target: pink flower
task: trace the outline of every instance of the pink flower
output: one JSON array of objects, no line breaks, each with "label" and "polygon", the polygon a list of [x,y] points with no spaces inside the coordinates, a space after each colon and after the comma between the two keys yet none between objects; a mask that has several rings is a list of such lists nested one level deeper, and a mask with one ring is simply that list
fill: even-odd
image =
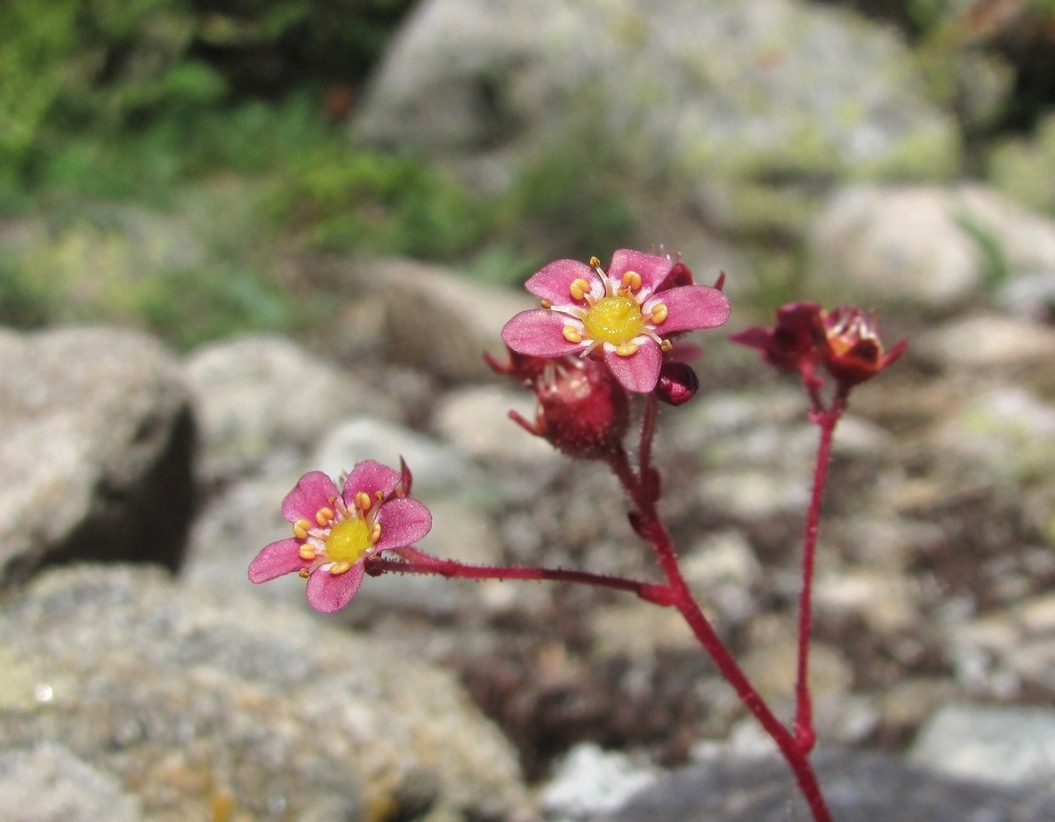
[{"label": "pink flower", "polygon": [[571,354],[601,357],[619,382],[630,392],[650,393],[659,381],[664,352],[671,348],[669,336],[678,332],[719,326],[727,320],[730,310],[727,298],[717,289],[693,284],[666,287],[675,264],[672,259],[626,249],[617,250],[607,271],[601,269],[599,260],[593,257],[588,265],[572,260],[560,260],[547,265],[526,282],[526,289],[540,299],[542,308],[520,312],[505,325],[501,336],[512,351],[536,357],[555,358]]},{"label": "pink flower", "polygon": [[423,504],[406,496],[409,476],[370,459],[357,464],[345,479],[342,493],[327,474],[316,471],[305,474],[282,502],[282,515],[292,524],[293,537],[272,543],[264,548],[249,566],[249,580],[258,584],[294,572],[307,579],[306,597],[310,605],[320,612],[331,613],[340,610],[354,597],[364,576],[366,560],[384,551],[404,548],[423,538],[431,528],[431,514]]}]

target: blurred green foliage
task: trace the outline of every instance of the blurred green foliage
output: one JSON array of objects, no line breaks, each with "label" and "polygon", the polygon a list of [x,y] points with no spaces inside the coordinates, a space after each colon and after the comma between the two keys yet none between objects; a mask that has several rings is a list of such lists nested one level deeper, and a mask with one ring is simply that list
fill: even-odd
[{"label": "blurred green foliage", "polygon": [[272,217],[305,233],[310,244],[317,249],[333,251],[363,251],[409,255],[437,259],[449,259],[467,251],[487,232],[491,212],[484,198],[475,197],[454,178],[411,157],[397,156],[340,145],[329,145],[300,158],[282,174],[266,199]]},{"label": "blurred green foliage", "polygon": [[[415,157],[393,155],[352,145],[342,123],[367,75],[414,0],[0,0],[0,215],[22,240],[0,244],[0,322],[21,327],[85,320],[139,324],[183,348],[242,329],[288,329],[309,321],[319,301],[301,292],[294,301],[280,272],[282,253],[292,247],[320,252],[408,255],[454,263],[470,277],[505,285],[519,281],[542,261],[535,250],[572,257],[592,248],[599,254],[630,242],[636,220],[619,187],[618,163],[601,155],[577,126],[544,147],[502,196],[484,195],[437,166]],[[171,242],[194,246],[183,257],[143,246]],[[232,200],[221,192],[233,182],[239,194]]]}]

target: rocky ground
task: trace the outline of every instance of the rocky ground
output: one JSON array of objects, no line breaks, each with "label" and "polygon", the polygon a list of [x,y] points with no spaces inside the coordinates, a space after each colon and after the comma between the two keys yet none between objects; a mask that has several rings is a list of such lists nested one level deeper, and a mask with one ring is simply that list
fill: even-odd
[{"label": "rocky ground", "polygon": [[[234,338],[176,358],[136,333],[105,328],[4,335],[5,463],[5,563],[5,754],[21,771],[80,773],[70,791],[103,782],[131,809],[156,819],[219,803],[236,814],[328,814],[333,800],[428,819],[531,814],[526,781],[558,816],[595,812],[604,806],[605,773],[627,773],[613,793],[654,782],[665,767],[758,755],[766,749],[753,724],[675,615],[636,599],[563,585],[455,582],[418,578],[368,578],[354,604],[334,618],[310,614],[297,578],[251,587],[244,569],[260,547],[286,533],[277,504],[303,471],[317,467],[335,474],[360,459],[407,460],[437,525],[423,547],[461,560],[562,566],[656,577],[650,558],[625,521],[625,504],[600,466],[566,461],[504,417],[509,407],[531,413],[531,398],[474,367],[419,369],[420,352],[494,349],[493,325],[528,298],[465,283],[445,272],[403,262],[373,261],[347,268],[358,311],[381,319],[374,350],[342,349],[339,331],[327,353],[277,337]],[[952,776],[1021,788],[1052,773],[1055,614],[1050,437],[1055,422],[1049,366],[1055,333],[1035,318],[994,309],[902,324],[913,340],[906,359],[859,392],[837,438],[818,567],[812,680],[822,752],[842,748],[902,755]],[[738,659],[781,715],[790,715],[800,534],[816,436],[796,386],[768,373],[752,354],[709,332],[701,393],[691,404],[662,413],[656,451],[666,487],[662,508],[679,546],[687,576]],[[234,753],[258,735],[270,758],[252,768]],[[295,790],[275,780],[291,766],[316,774]],[[303,763],[319,756],[352,769],[343,776]],[[177,571],[169,582],[142,566],[156,561]],[[416,285],[414,299],[387,285],[402,281]],[[0,797],[20,797],[12,777]],[[336,749],[355,742],[351,764]]]},{"label": "rocky ground", "polygon": [[[531,417],[534,400],[483,366],[505,320],[532,302],[523,292],[485,287],[450,269],[412,260],[325,256],[283,247],[274,263],[291,292],[338,305],[325,327],[230,338],[177,355],[141,332],[95,325],[0,333],[0,666],[0,818],[34,819],[463,819],[783,820],[806,818],[766,741],[675,614],[624,595],[564,585],[459,582],[392,575],[367,581],[351,606],[334,617],[311,613],[296,577],[252,587],[245,569],[260,547],[287,534],[279,502],[305,470],[343,471],[364,458],[408,463],[436,525],[422,547],[463,561],[560,566],[657,579],[649,551],[632,533],[616,483],[599,465],[569,462],[506,418],[509,408]],[[690,581],[726,643],[779,715],[791,717],[799,553],[817,435],[800,391],[726,337],[765,318],[765,266],[776,262],[809,270],[796,297],[878,307],[884,340],[910,339],[907,356],[858,392],[837,433],[818,556],[813,667],[819,769],[838,819],[1042,821],[1055,815],[1055,443],[1055,222],[983,181],[956,182],[957,119],[925,96],[905,44],[888,28],[829,6],[764,0],[734,4],[588,4],[547,17],[536,4],[433,0],[410,18],[352,126],[359,139],[429,151],[486,189],[539,159],[615,132],[613,166],[576,169],[585,178],[622,167],[648,243],[682,252],[702,283],[726,269],[734,316],[726,328],[702,334],[701,392],[689,405],[663,409],[655,456],[664,478],[662,509]],[[207,259],[161,215],[124,209],[92,228],[27,219],[0,227],[0,246],[25,260],[104,269],[129,277],[171,251],[193,267]],[[959,55],[980,70],[970,103],[977,118],[1008,90],[986,55]],[[658,56],[650,68],[627,58],[646,49]],[[509,23],[534,12],[542,31]],[[589,33],[605,48],[568,48]],[[551,252],[606,257],[611,248]],[[551,115],[583,108],[586,122]]]}]

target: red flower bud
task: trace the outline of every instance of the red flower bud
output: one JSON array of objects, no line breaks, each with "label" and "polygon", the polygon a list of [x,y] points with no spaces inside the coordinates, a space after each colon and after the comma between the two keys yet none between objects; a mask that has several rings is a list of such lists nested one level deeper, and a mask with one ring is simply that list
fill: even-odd
[{"label": "red flower bud", "polygon": [[658,398],[665,403],[674,406],[678,406],[686,403],[694,397],[699,387],[699,382],[695,371],[686,362],[672,361],[665,361],[661,367],[660,376],[655,391]]}]

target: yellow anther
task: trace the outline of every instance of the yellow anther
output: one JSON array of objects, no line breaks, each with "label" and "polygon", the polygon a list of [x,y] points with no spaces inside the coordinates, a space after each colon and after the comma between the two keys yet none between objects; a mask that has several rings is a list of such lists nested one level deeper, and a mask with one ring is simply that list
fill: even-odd
[{"label": "yellow anther", "polygon": [[669,310],[665,304],[659,303],[653,307],[650,313],[651,319],[653,323],[659,324],[663,323],[669,314]]},{"label": "yellow anther", "polygon": [[304,560],[309,562],[315,559],[317,554],[315,549],[312,545],[307,544],[300,546],[298,553],[299,557]]},{"label": "yellow anther", "polygon": [[668,339],[661,339],[660,345],[661,351],[665,352],[669,352],[673,346],[672,342]]},{"label": "yellow anther", "polygon": [[311,523],[306,519],[303,518],[296,521],[293,525],[293,532],[295,537],[299,539],[306,539],[306,538],[311,527]]},{"label": "yellow anther", "polygon": [[622,281],[623,287],[632,291],[638,290],[642,284],[642,279],[639,273],[632,271],[628,271],[623,274]]},{"label": "yellow anther", "polygon": [[301,578],[306,579],[310,576],[310,572],[307,568],[303,568],[297,573]]},{"label": "yellow anther", "polygon": [[548,300],[544,299],[540,299],[540,304],[542,308],[547,309],[552,309],[552,302]]},{"label": "yellow anther", "polygon": [[596,268],[600,267],[601,262],[596,256],[592,256],[589,261],[590,268]]},{"label": "yellow anther", "polygon": [[345,573],[350,570],[353,564],[349,561],[345,560],[341,560],[332,564],[329,570],[332,575],[339,575]]},{"label": "yellow anther", "polygon": [[380,490],[379,490],[375,492],[375,496],[378,502],[382,502],[385,498],[385,494]]},{"label": "yellow anther", "polygon": [[590,292],[590,285],[584,278],[577,278],[569,285],[569,292],[573,299],[578,300],[583,300]]},{"label": "yellow anther", "polygon": [[361,511],[364,512],[368,511],[372,505],[372,500],[369,494],[363,491],[357,491],[353,498],[354,506]]},{"label": "yellow anther", "polygon": [[622,344],[616,347],[616,352],[618,356],[629,357],[636,353],[639,346],[631,342]]},{"label": "yellow anther", "polygon": [[374,522],[370,530],[370,540],[371,544],[376,543],[380,538],[381,532],[381,528],[380,523]]},{"label": "yellow anther", "polygon": [[566,325],[561,332],[563,336],[569,343],[582,343],[582,338],[581,334],[574,326]]},{"label": "yellow anther", "polygon": [[316,521],[320,527],[325,527],[331,523],[335,517],[335,512],[331,509],[327,507],[323,507],[316,513],[315,518]]}]

